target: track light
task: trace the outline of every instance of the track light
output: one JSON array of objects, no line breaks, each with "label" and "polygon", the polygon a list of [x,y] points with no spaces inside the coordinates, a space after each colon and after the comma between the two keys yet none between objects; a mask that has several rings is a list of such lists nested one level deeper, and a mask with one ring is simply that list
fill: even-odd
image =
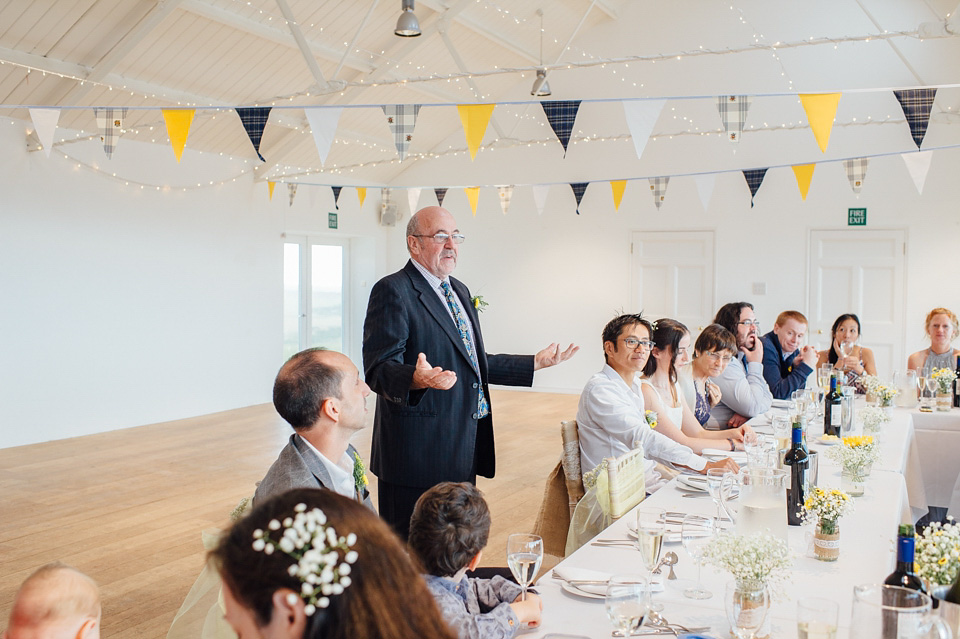
[{"label": "track light", "polygon": [[536,74],[536,78],[531,89],[530,94],[533,96],[542,97],[551,95],[551,90],[548,82],[546,79],[546,69],[537,69]]},{"label": "track light", "polygon": [[416,37],[422,34],[418,19],[414,13],[414,0],[402,0],[402,12],[399,18],[394,32],[396,36],[407,37]]}]

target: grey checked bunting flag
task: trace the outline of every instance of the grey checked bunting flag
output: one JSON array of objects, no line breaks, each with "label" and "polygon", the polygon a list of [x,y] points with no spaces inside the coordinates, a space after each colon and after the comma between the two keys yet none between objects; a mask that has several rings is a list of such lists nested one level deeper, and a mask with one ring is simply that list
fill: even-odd
[{"label": "grey checked bunting flag", "polygon": [[751,97],[744,95],[729,95],[717,97],[718,109],[723,126],[729,141],[734,142],[739,142],[751,103]]},{"label": "grey checked bunting flag", "polygon": [[656,207],[659,210],[665,198],[665,195],[670,178],[668,177],[658,177],[654,178],[648,178],[650,189],[653,196]]},{"label": "grey checked bunting flag", "polygon": [[127,112],[127,108],[108,108],[94,108],[94,112],[101,132],[101,139],[105,153],[109,159],[111,158],[122,131],[122,124]]},{"label": "grey checked bunting flag", "polygon": [[514,189],[514,185],[509,185],[507,186],[497,186],[497,189],[503,214],[506,215],[512,197],[512,193]]},{"label": "grey checked bunting flag", "polygon": [[843,163],[849,183],[854,193],[859,194],[861,191],[863,181],[867,170],[868,162],[868,158],[856,158],[844,160]]},{"label": "grey checked bunting flag", "polygon": [[893,91],[901,106],[917,148],[920,149],[927,129],[931,112],[937,89],[918,89]]},{"label": "grey checked bunting flag", "polygon": [[262,161],[266,162],[259,150],[263,132],[271,111],[271,107],[238,107],[236,110],[240,118],[258,157]]},{"label": "grey checked bunting flag", "polygon": [[744,170],[743,174],[751,193],[751,209],[754,205],[754,198],[763,180],[768,169],[762,169]]},{"label": "grey checked bunting flag", "polygon": [[562,144],[565,154],[579,108],[581,101],[575,100],[573,101],[542,101],[541,105],[546,116],[553,130]]},{"label": "grey checked bunting flag", "polygon": [[398,104],[396,105],[383,105],[382,109],[387,117],[388,124],[401,161],[405,159],[415,126],[421,104],[410,105]]},{"label": "grey checked bunting flag", "polygon": [[289,206],[292,206],[296,195],[298,185],[294,183],[287,184],[289,201]]}]

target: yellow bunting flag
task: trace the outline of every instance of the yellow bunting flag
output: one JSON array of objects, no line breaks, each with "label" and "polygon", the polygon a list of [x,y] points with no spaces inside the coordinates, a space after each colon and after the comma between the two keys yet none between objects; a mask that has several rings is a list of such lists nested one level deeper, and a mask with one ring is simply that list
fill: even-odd
[{"label": "yellow bunting flag", "polygon": [[272,199],[276,182],[270,181],[267,182],[268,186],[269,198],[272,202]]},{"label": "yellow bunting flag", "polygon": [[367,189],[364,187],[357,187],[357,190],[360,207],[362,208],[364,202],[366,197],[366,193]]},{"label": "yellow bunting flag", "polygon": [[165,122],[167,131],[177,162],[180,162],[182,154],[195,113],[195,109],[163,109],[162,112]]},{"label": "yellow bunting flag", "polygon": [[610,181],[615,209],[618,212],[626,186],[627,180]]},{"label": "yellow bunting flag", "polygon": [[479,104],[475,105],[458,105],[458,109],[465,135],[469,151],[471,156],[471,160],[475,159],[479,147],[483,138],[494,108],[496,104]]},{"label": "yellow bunting flag", "polygon": [[800,99],[806,113],[809,124],[821,151],[825,152],[827,147],[841,94],[836,92],[828,94],[800,94]]},{"label": "yellow bunting flag", "polygon": [[802,198],[804,201],[806,198],[808,193],[815,167],[815,164],[805,164],[803,165],[796,165],[792,167],[793,171],[795,175]]},{"label": "yellow bunting flag", "polygon": [[479,191],[479,187],[466,187],[464,190],[468,199],[474,216],[476,215],[478,202]]}]

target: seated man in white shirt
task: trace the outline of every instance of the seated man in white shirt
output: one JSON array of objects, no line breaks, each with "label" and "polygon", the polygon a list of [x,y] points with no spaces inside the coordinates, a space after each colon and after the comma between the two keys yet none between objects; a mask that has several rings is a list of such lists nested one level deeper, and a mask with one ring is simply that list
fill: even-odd
[{"label": "seated man in white shirt", "polygon": [[745,302],[727,303],[718,310],[714,323],[721,325],[735,335],[740,353],[733,359],[720,376],[711,379],[721,390],[721,401],[711,409],[711,422],[716,422],[720,428],[737,428],[749,419],[768,411],[772,405],[773,397],[765,379],[763,365],[764,349],[759,333],[759,323],[756,318],[752,304]]},{"label": "seated man in white shirt", "polygon": [[317,348],[311,348],[296,354],[283,365],[276,378],[273,396],[276,410],[294,429],[294,433],[258,487],[254,497],[255,504],[294,488],[325,488],[350,498],[358,499],[373,510],[367,489],[363,464],[356,450],[349,442],[352,435],[366,426],[366,398],[371,392],[351,360],[341,353]]},{"label": "seated man in white shirt", "polygon": [[739,467],[729,458],[710,463],[691,450],[651,428],[646,421],[644,403],[638,377],[648,358],[654,344],[650,341],[651,324],[638,313],[617,316],[607,324],[602,335],[606,363],[602,370],[590,378],[581,394],[577,416],[581,455],[581,467],[584,474],[599,465],[604,458],[620,456],[634,448],[634,442],[640,441],[647,459],[645,474],[646,491],[650,493],[662,484],[661,476],[656,470],[656,461],[688,468],[704,474],[710,468],[727,468],[735,472]]}]

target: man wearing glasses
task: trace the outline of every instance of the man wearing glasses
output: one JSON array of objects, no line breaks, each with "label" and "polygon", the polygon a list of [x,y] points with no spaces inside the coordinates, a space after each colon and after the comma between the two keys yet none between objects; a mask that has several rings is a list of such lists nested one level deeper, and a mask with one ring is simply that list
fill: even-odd
[{"label": "man wearing glasses", "polygon": [[718,378],[712,378],[722,393],[721,401],[711,409],[711,420],[717,422],[721,428],[737,428],[750,418],[769,411],[773,398],[763,374],[764,349],[759,333],[759,323],[756,318],[752,304],[745,302],[727,303],[718,310],[713,322],[724,327],[736,336],[739,353]]},{"label": "man wearing glasses", "polygon": [[420,494],[441,481],[475,482],[476,475],[493,477],[495,469],[494,441],[488,384],[532,386],[534,371],[565,361],[579,349],[573,345],[562,351],[556,342],[534,355],[487,355],[477,315],[467,286],[450,276],[457,264],[459,246],[464,240],[451,213],[440,207],[426,207],[410,217],[406,239],[410,259],[403,269],[380,280],[371,291],[364,327],[363,358],[366,382],[377,395],[370,468],[378,477],[378,512],[405,540],[412,511]]},{"label": "man wearing glasses", "polygon": [[655,344],[650,340],[651,324],[639,314],[627,314],[616,317],[605,326],[602,335],[605,364],[602,370],[591,377],[581,394],[577,416],[581,453],[581,468],[584,473],[592,470],[608,457],[618,457],[633,449],[636,441],[642,444],[647,462],[645,469],[646,492],[652,492],[661,486],[664,480],[656,468],[656,461],[682,466],[704,473],[710,468],[727,468],[735,472],[738,466],[729,458],[709,463],[690,449],[651,428],[646,418],[644,402],[638,378]]}]

